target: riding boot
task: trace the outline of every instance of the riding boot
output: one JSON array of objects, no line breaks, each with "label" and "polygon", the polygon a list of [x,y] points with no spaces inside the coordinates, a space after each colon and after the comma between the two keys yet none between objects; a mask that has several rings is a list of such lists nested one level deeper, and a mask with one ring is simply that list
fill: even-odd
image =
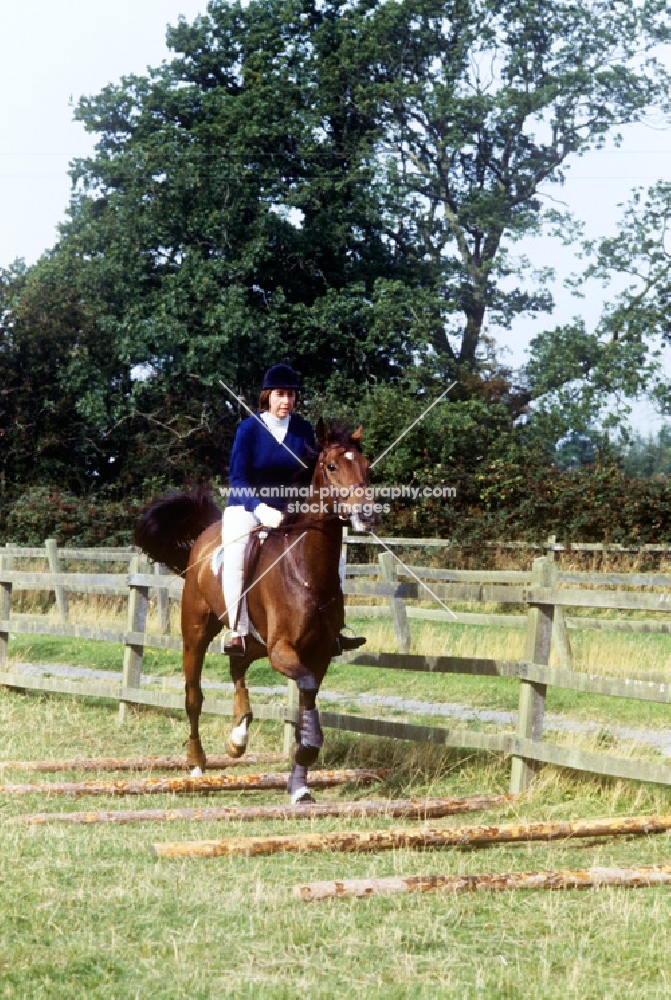
[{"label": "riding boot", "polygon": [[362,637],[343,635],[342,633],[335,637],[331,652],[331,657],[339,656],[344,652],[356,649],[360,647],[366,643],[366,637]]},{"label": "riding boot", "polygon": [[224,643],[224,653],[230,657],[241,657],[245,655],[246,649],[245,641],[243,636],[236,635],[232,635],[229,640]]}]

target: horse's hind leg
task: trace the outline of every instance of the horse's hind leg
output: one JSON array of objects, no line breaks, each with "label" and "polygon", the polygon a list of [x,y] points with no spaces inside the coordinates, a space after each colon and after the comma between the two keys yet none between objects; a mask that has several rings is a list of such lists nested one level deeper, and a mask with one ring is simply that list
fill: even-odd
[{"label": "horse's hind leg", "polygon": [[245,676],[249,663],[245,657],[244,659],[230,658],[230,671],[234,686],[234,727],[229,736],[226,747],[227,752],[231,757],[238,758],[243,756],[246,750],[249,736],[249,728],[253,718]]},{"label": "horse's hind leg", "polygon": [[205,770],[206,758],[199,735],[199,721],[203,700],[201,685],[201,676],[204,657],[209,644],[220,629],[219,621],[204,607],[199,609],[200,614],[184,615],[185,604],[183,599],[182,629],[183,641],[183,665],[185,681],[185,706],[190,725],[190,733],[188,741],[186,763],[196,774]]}]

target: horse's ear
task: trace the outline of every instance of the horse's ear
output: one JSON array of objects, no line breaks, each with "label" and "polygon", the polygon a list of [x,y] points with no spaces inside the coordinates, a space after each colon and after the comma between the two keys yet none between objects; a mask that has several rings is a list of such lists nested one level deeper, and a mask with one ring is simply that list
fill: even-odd
[{"label": "horse's ear", "polygon": [[325,448],[328,442],[328,433],[322,417],[320,417],[317,423],[315,431],[317,440],[321,448]]},{"label": "horse's ear", "polygon": [[350,435],[350,438],[359,448],[361,443],[363,432],[363,427],[364,426],[360,425],[357,430]]}]

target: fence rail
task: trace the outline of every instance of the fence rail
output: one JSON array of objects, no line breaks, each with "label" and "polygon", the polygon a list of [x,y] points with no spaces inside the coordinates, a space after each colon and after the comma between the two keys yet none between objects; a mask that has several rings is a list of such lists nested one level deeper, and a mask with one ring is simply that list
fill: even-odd
[{"label": "fence rail", "polygon": [[[376,599],[380,604],[348,607],[348,611],[392,617],[398,652],[354,652],[343,658],[344,662],[362,667],[517,679],[520,689],[515,733],[483,733],[462,727],[447,728],[323,711],[324,726],[367,734],[512,754],[511,791],[524,790],[539,764],[546,763],[618,777],[671,784],[671,766],[593,753],[554,744],[544,739],[543,724],[547,686],[585,693],[667,704],[671,703],[671,678],[594,676],[573,669],[568,630],[578,628],[671,632],[671,622],[564,617],[564,609],[671,612],[671,595],[666,591],[640,593],[640,588],[668,588],[671,574],[619,573],[611,574],[560,572],[552,551],[534,561],[532,571],[461,571],[419,566],[403,567],[387,550],[379,555],[377,565],[352,565],[344,558],[341,567],[345,594]],[[168,634],[168,600],[180,601],[184,581],[170,575],[129,550],[58,549],[49,542],[44,549],[7,546],[0,552],[0,684],[7,687],[118,700],[122,720],[130,704],[182,710],[183,695],[141,686],[144,647],[181,650],[181,638]],[[7,668],[9,633],[57,635],[120,643],[124,646],[122,680],[76,681],[53,676],[30,676]],[[411,656],[409,619],[455,620],[464,624],[525,628],[525,653],[522,661],[446,656]],[[69,623],[68,596],[75,593],[127,596],[126,629]],[[13,591],[46,591],[55,594],[60,621],[12,616],[11,605]],[[456,612],[407,605],[407,601],[428,601],[434,597],[451,602],[519,607],[523,614]],[[60,561],[68,559],[127,564],[120,573],[68,573],[60,571]],[[296,720],[295,694],[290,683],[286,705],[260,705],[255,711],[256,718],[281,720],[292,726]],[[231,716],[231,704],[206,695],[203,712]],[[149,596],[156,596],[159,609],[159,632],[146,630]],[[51,571],[16,570],[16,559],[47,559]],[[558,651],[561,667],[549,667],[552,646]],[[214,639],[209,651],[222,652],[222,640]],[[611,587],[639,588],[615,591]],[[426,540],[394,540],[404,543]],[[356,542],[350,535],[345,544]]]},{"label": "fence rail", "polygon": [[466,543],[444,539],[428,538],[380,537],[374,539],[356,535],[350,535],[343,541],[347,545],[356,545],[431,548],[450,548],[457,549],[465,547],[469,548],[483,546],[490,549],[517,550],[534,552],[551,550],[556,552],[629,553],[649,553],[656,554],[671,553],[671,544],[656,544],[624,545],[616,543],[571,543],[565,544],[557,543],[553,535],[545,544],[525,541],[489,541],[474,543]]}]

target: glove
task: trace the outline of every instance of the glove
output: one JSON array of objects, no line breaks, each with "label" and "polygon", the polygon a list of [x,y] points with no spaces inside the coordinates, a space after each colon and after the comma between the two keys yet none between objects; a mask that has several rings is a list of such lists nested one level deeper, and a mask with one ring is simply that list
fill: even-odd
[{"label": "glove", "polygon": [[254,512],[264,526],[271,529],[279,527],[283,516],[282,512],[264,503],[259,503],[255,509]]}]

